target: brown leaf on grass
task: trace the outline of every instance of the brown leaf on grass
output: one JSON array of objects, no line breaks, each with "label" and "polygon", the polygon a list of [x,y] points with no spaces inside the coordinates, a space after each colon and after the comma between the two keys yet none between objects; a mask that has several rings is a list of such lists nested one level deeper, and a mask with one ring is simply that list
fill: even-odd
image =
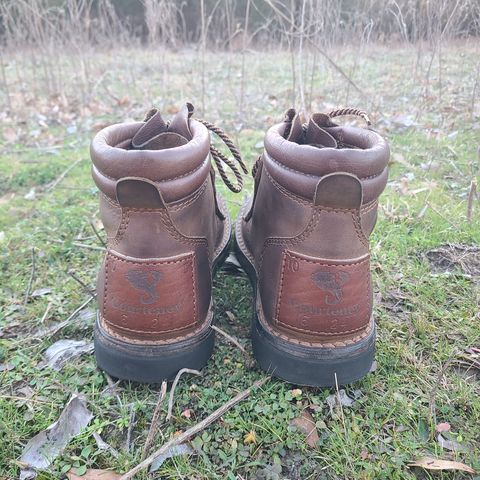
[{"label": "brown leaf on grass", "polygon": [[319,437],[314,420],[310,413],[305,409],[301,414],[301,415],[292,420],[291,425],[296,427],[299,431],[306,435],[306,442],[311,448],[315,448],[319,439]]},{"label": "brown leaf on grass", "polygon": [[181,414],[181,416],[186,417],[184,418],[190,419],[192,415],[192,411],[191,409],[188,409],[184,410]]},{"label": "brown leaf on grass", "polygon": [[10,127],[8,127],[3,130],[3,137],[7,143],[13,143],[17,140],[18,136],[14,129]]},{"label": "brown leaf on grass", "polygon": [[120,479],[121,475],[112,471],[108,470],[96,469],[88,469],[83,476],[79,476],[72,472],[68,472],[67,476],[69,480],[115,480]]},{"label": "brown leaf on grass", "polygon": [[430,457],[422,457],[414,462],[408,464],[408,467],[419,467],[428,470],[442,471],[449,470],[463,471],[469,473],[474,474],[477,472],[467,465],[460,462],[438,459]]},{"label": "brown leaf on grass", "polygon": [[450,424],[445,422],[441,423],[439,423],[436,427],[436,431],[437,433],[446,432],[450,430],[451,428]]}]

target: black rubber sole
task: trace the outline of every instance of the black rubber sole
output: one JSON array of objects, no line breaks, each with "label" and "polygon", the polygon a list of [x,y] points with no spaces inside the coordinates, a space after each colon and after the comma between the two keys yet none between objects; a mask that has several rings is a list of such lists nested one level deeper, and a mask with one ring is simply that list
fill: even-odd
[{"label": "black rubber sole", "polygon": [[97,313],[97,319],[94,331],[94,338],[95,354],[98,367],[107,372],[110,376],[120,379],[146,383],[159,383],[165,380],[172,380],[181,368],[189,368],[199,370],[205,366],[213,352],[215,333],[209,326],[202,332],[187,340],[170,344],[156,345],[134,344],[122,341],[112,336],[102,328]]},{"label": "black rubber sole", "polygon": [[[119,379],[145,383],[159,383],[165,380],[173,380],[180,369],[185,368],[200,370],[206,365],[213,352],[215,337],[215,333],[208,324],[205,329],[193,336],[184,340],[168,344],[137,344],[121,340],[109,334],[102,326],[97,311],[97,319],[94,330],[94,348],[97,365],[111,376]],[[213,266],[212,277],[228,256],[230,249],[231,240],[230,238],[225,247],[215,260]]]},{"label": "black rubber sole", "polygon": [[253,352],[254,356],[261,368],[274,376],[293,384],[318,387],[331,387],[352,383],[362,378],[370,371],[375,356],[375,327],[367,337],[351,345],[331,348],[305,346],[285,340],[278,336],[272,334],[265,329],[259,319],[256,304],[257,281],[255,269],[237,241],[238,230],[235,230],[234,251],[242,267],[248,275],[254,291],[254,316],[251,328]]}]

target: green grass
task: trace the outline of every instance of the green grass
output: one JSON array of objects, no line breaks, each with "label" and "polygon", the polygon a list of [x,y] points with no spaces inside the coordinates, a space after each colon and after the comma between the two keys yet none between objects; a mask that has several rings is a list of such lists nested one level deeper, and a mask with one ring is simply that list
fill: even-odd
[{"label": "green grass", "polygon": [[[352,407],[331,412],[326,402],[331,390],[296,387],[273,379],[191,441],[195,455],[167,460],[156,474],[158,478],[367,479],[472,478],[458,472],[430,474],[406,465],[422,454],[457,459],[480,471],[480,389],[478,370],[461,368],[456,361],[467,347],[480,346],[478,278],[433,273],[424,252],[447,243],[480,244],[480,205],[476,203],[472,222],[466,221],[467,197],[471,180],[478,174],[477,148],[480,136],[478,110],[468,112],[475,52],[470,48],[452,47],[445,52],[442,98],[433,72],[428,98],[418,94],[426,87],[420,76],[405,79],[405,70],[415,63],[413,50],[392,50],[386,61],[382,49],[371,49],[353,74],[356,81],[372,94],[385,119],[402,114],[416,116],[419,127],[404,129],[379,123],[394,152],[389,185],[382,197],[378,223],[372,239],[373,269],[376,297],[375,314],[378,325],[377,370],[345,391],[357,399]],[[92,318],[72,322],[55,336],[33,338],[50,303],[45,326],[65,319],[89,297],[67,273],[72,268],[83,282],[93,288],[102,252],[74,246],[74,242],[99,246],[88,222],[98,217],[97,194],[90,176],[88,148],[92,123],[143,117],[145,94],[165,109],[188,98],[199,103],[201,97],[191,53],[172,56],[167,81],[162,83],[158,62],[152,66],[153,53],[138,56],[130,68],[138,72],[138,82],[132,86],[127,81],[130,66],[125,59],[98,54],[92,58],[92,68],[106,71],[109,88],[119,98],[129,96],[129,105],[121,106],[99,94],[92,99],[89,112],[82,114],[72,101],[70,108],[79,133],[69,135],[64,124],[52,124],[33,140],[28,133],[36,127],[35,110],[51,100],[41,94],[29,111],[11,115],[11,122],[0,124],[0,133],[13,124],[22,136],[7,145],[0,158],[0,362],[14,367],[0,373],[0,477],[15,478],[19,471],[17,460],[27,440],[56,420],[73,392],[85,394],[94,418],[87,430],[72,441],[42,478],[59,478],[69,467],[110,468],[123,473],[139,462],[159,391],[158,387],[121,382],[117,388],[119,399],[107,391],[107,378],[96,368],[93,356],[85,355],[59,372],[38,367],[45,349],[59,338],[92,339]],[[238,114],[240,56],[210,56],[204,118],[217,122],[236,138],[248,163],[252,165],[259,153],[264,130],[290,106],[291,78],[287,54],[248,54],[244,114]],[[265,374],[247,362],[234,347],[218,337],[213,357],[200,377],[183,377],[176,391],[173,422],[165,422],[163,413],[155,445],[159,446],[173,434],[194,424]],[[214,282],[217,325],[236,337],[250,352],[249,331],[252,292],[246,276],[233,277],[220,270]],[[343,80],[322,64],[315,76],[314,108],[321,109],[347,101]],[[289,423],[309,405],[320,439],[316,449],[308,448],[302,435],[291,427]],[[435,439],[435,424],[449,422],[458,442],[471,446],[467,454],[443,452]],[[218,181],[233,216],[253,186],[247,178],[245,191],[235,197]],[[50,288],[51,294],[23,301],[31,273],[32,247],[35,251],[35,273],[31,289]],[[97,448],[92,433],[97,433],[121,453],[117,459]],[[132,408],[136,411],[131,453],[124,448]],[[345,67],[352,66],[356,51],[337,52]],[[75,161],[80,161],[54,189],[48,187]],[[245,443],[245,434],[255,431],[256,443]],[[362,106],[360,98],[350,91],[351,103]],[[32,390],[31,399],[22,399],[25,386]],[[35,200],[23,198],[34,187]],[[192,412],[190,420],[180,414],[188,408]],[[73,86],[67,97],[75,98]],[[466,108],[447,109],[455,104]]]}]

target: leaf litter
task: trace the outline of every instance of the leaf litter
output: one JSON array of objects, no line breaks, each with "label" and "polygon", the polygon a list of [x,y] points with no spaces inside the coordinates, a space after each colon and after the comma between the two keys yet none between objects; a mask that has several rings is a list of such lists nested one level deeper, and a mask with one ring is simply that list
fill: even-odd
[{"label": "leaf litter", "polygon": [[71,440],[85,429],[93,418],[93,414],[88,409],[85,400],[82,396],[75,394],[70,399],[58,419],[46,429],[42,431],[28,441],[19,460],[24,466],[21,478],[25,479],[36,477],[35,470],[48,468],[51,463],[60,455]]},{"label": "leaf litter", "polygon": [[476,473],[474,469],[463,463],[454,461],[445,460],[429,457],[422,457],[417,460],[408,464],[409,467],[419,467],[427,470],[440,471],[452,470],[457,471],[461,471],[469,473],[474,474]]},{"label": "leaf litter", "polygon": [[291,421],[291,425],[297,428],[300,432],[304,434],[307,445],[312,448],[316,447],[319,440],[319,436],[317,430],[315,422],[311,414],[307,410],[303,410],[302,413]]},{"label": "leaf litter", "polygon": [[41,364],[42,367],[47,366],[51,367],[54,371],[60,371],[68,362],[85,353],[92,353],[94,348],[93,343],[82,340],[61,339],[46,349],[44,356],[44,360]]},{"label": "leaf litter", "polygon": [[480,277],[480,247],[474,245],[454,244],[448,243],[437,248],[429,250],[425,254],[431,265],[433,272],[439,274],[455,274],[460,272],[467,276],[476,277]]}]

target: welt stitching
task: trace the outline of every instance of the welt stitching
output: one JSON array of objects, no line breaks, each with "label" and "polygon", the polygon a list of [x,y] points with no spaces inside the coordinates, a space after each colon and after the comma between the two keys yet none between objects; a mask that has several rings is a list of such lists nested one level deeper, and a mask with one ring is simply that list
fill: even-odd
[{"label": "welt stitching", "polygon": [[[322,344],[320,348],[329,348],[341,346],[346,346],[351,345],[355,343],[359,340],[366,337],[370,333],[372,329],[371,323],[366,326],[365,332],[347,340],[342,340],[330,342],[331,343]],[[262,321],[263,324],[271,334],[284,339],[291,342],[303,345],[310,346],[318,346],[318,343],[303,341],[290,337],[272,328],[269,324],[263,317],[262,312],[258,312]]]},{"label": "welt stitching", "polygon": [[192,322],[184,326],[170,329],[166,330],[157,331],[147,330],[133,329],[122,326],[117,325],[113,323],[106,318],[104,316],[104,319],[108,324],[117,329],[129,331],[127,332],[141,333],[156,334],[167,333],[168,333],[176,331],[183,330],[195,324],[195,321]]},{"label": "welt stitching", "polygon": [[315,330],[305,329],[287,324],[277,319],[277,323],[284,326],[289,328],[289,329],[303,332],[308,333],[319,334],[327,336],[338,336],[338,335],[354,333],[364,329],[366,325],[363,325],[355,329],[351,330],[342,330],[334,333],[328,332],[319,332]]},{"label": "welt stitching", "polygon": [[[185,335],[181,335],[167,340],[170,340],[167,342],[160,340],[159,339],[157,343],[164,344],[172,343],[179,340],[193,337],[196,333],[202,330],[203,326],[200,326],[200,327],[196,329]],[[112,324],[106,320],[104,316],[102,315],[101,317],[103,321],[104,321],[116,328],[122,328]],[[147,333],[152,334],[152,332],[136,331],[139,333]],[[163,333],[169,333],[164,331]],[[184,328],[186,327],[181,327]],[[158,333],[160,332],[155,332]]]}]

